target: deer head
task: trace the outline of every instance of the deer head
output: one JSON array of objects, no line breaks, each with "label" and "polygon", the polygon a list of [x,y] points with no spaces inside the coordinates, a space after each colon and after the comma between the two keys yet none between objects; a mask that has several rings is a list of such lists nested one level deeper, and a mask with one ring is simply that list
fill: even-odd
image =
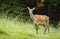
[{"label": "deer head", "polygon": [[33,13],[33,10],[35,10],[35,7],[31,9],[32,8],[27,7],[27,8],[29,11],[29,13]]}]

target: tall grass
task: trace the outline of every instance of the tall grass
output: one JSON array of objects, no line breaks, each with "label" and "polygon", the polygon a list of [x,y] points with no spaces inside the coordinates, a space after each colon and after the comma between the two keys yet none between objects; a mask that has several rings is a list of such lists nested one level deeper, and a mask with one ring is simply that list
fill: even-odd
[{"label": "tall grass", "polygon": [[30,23],[24,23],[14,20],[4,18],[0,18],[0,39],[60,39],[60,28],[58,29],[57,29],[50,27],[50,33],[46,32],[46,34],[43,34],[44,30],[43,26],[41,25],[40,24],[39,30],[39,34],[36,34],[34,24]]}]

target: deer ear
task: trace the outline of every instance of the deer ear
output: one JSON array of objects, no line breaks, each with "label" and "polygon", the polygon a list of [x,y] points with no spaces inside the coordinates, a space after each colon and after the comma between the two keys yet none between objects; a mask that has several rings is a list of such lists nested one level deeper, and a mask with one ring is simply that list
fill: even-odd
[{"label": "deer ear", "polygon": [[28,6],[27,9],[30,9]]},{"label": "deer ear", "polygon": [[35,10],[35,7],[32,9]]}]

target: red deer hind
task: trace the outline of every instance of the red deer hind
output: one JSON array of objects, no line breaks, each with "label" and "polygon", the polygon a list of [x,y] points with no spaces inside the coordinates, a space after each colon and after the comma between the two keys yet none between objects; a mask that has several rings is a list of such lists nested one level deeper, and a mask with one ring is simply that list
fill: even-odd
[{"label": "red deer hind", "polygon": [[29,11],[30,16],[33,21],[35,25],[36,32],[38,35],[38,26],[39,24],[43,24],[45,29],[44,31],[44,35],[46,31],[48,28],[48,33],[49,31],[49,17],[45,15],[36,15],[38,14],[34,15],[33,12],[34,9],[35,11],[35,7],[31,9],[32,8],[27,7]]}]

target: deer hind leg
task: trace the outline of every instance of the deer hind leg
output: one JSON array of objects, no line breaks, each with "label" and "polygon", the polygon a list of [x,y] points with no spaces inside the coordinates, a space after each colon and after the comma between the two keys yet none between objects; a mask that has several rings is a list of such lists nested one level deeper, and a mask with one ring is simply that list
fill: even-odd
[{"label": "deer hind leg", "polygon": [[48,34],[50,30],[49,27],[48,25],[48,27]]},{"label": "deer hind leg", "polygon": [[49,27],[49,23],[47,23],[48,32],[48,34],[50,30]]},{"label": "deer hind leg", "polygon": [[45,28],[44,33],[45,34],[46,30],[47,32],[47,29],[49,34],[49,23],[46,23],[44,27]]},{"label": "deer hind leg", "polygon": [[35,23],[36,34],[38,34],[38,25],[39,24]]}]

